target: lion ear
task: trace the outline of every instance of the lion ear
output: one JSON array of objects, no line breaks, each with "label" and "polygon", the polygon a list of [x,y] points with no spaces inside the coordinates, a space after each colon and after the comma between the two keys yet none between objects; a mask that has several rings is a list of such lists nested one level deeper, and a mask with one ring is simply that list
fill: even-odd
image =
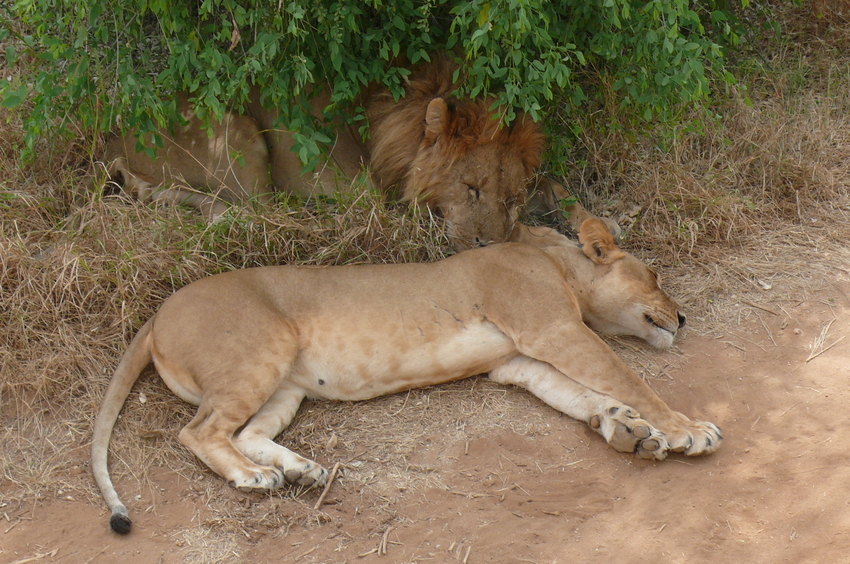
[{"label": "lion ear", "polygon": [[510,126],[510,139],[512,150],[519,154],[522,159],[526,174],[529,175],[540,165],[541,160],[541,156],[545,148],[545,137],[530,117],[525,114],[520,114]]},{"label": "lion ear", "polygon": [[426,143],[434,143],[438,137],[442,135],[446,130],[449,122],[449,109],[447,104],[444,99],[439,97],[431,100],[427,107],[425,119],[425,139]]},{"label": "lion ear", "polygon": [[610,264],[626,255],[616,244],[612,234],[605,223],[600,219],[596,217],[584,220],[580,226],[579,235],[579,240],[582,245],[582,249],[584,253],[589,259],[598,264]]}]

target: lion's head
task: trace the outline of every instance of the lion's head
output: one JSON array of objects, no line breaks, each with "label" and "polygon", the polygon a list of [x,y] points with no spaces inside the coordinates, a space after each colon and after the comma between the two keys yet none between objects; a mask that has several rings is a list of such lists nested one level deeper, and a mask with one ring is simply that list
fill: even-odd
[{"label": "lion's head", "polygon": [[672,345],[679,329],[685,324],[685,317],[679,311],[678,305],[661,289],[658,274],[641,261],[618,247],[605,223],[598,217],[582,222],[579,235],[580,247],[554,230],[544,227],[527,227],[519,225],[512,236],[513,240],[528,243],[541,248],[562,264],[580,305],[584,321],[597,332],[612,335],[630,335],[638,337],[658,348],[668,348]]},{"label": "lion's head", "polygon": [[544,136],[530,118],[521,114],[511,125],[503,126],[492,108],[494,99],[460,100],[451,97],[451,65],[437,63],[427,66],[409,82],[406,96],[396,102],[388,95],[378,97],[369,111],[372,129],[371,162],[373,176],[384,189],[395,187],[403,199],[420,201],[445,218],[449,236],[457,250],[507,240],[525,202],[531,177],[540,160],[544,145]]}]

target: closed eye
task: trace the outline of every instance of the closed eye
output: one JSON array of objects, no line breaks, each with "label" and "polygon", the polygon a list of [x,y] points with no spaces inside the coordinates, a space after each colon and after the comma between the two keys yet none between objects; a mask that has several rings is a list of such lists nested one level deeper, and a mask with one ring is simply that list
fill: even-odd
[{"label": "closed eye", "polygon": [[471,198],[476,201],[480,199],[480,191],[478,187],[471,185],[467,185],[468,192],[470,196],[470,198]]},{"label": "closed eye", "polygon": [[647,314],[644,314],[644,318],[647,323],[658,329],[669,332],[670,334],[674,332],[669,329],[661,325],[651,316]]},{"label": "closed eye", "polygon": [[646,322],[658,328],[663,328],[656,322],[654,318],[647,314],[645,314],[644,317]]}]

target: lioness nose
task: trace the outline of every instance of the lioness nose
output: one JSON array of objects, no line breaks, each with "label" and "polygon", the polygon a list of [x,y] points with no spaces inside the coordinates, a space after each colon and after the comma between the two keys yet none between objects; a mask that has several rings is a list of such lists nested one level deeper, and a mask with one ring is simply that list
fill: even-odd
[{"label": "lioness nose", "polygon": [[686,321],[686,317],[680,313],[677,312],[678,320],[679,324],[678,327],[681,328],[685,325]]}]

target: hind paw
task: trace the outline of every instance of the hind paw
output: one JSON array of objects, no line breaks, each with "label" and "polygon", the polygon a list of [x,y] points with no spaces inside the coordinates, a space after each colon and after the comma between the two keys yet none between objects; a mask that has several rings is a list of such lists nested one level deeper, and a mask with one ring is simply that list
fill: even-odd
[{"label": "hind paw", "polygon": [[286,482],[284,474],[280,469],[272,467],[258,467],[259,470],[252,472],[247,472],[242,476],[230,480],[230,485],[238,489],[245,490],[270,490],[279,488]]},{"label": "hind paw", "polygon": [[606,408],[602,412],[591,417],[589,423],[592,428],[602,435],[611,447],[620,452],[634,453],[645,459],[664,460],[670,447],[664,433],[652,426],[648,421],[641,419],[639,413],[626,405],[616,403]]},{"label": "hind paw", "polygon": [[328,475],[328,471],[318,463],[305,459],[301,465],[284,470],[284,475],[287,482],[294,485],[305,487],[322,486],[326,483]]}]

